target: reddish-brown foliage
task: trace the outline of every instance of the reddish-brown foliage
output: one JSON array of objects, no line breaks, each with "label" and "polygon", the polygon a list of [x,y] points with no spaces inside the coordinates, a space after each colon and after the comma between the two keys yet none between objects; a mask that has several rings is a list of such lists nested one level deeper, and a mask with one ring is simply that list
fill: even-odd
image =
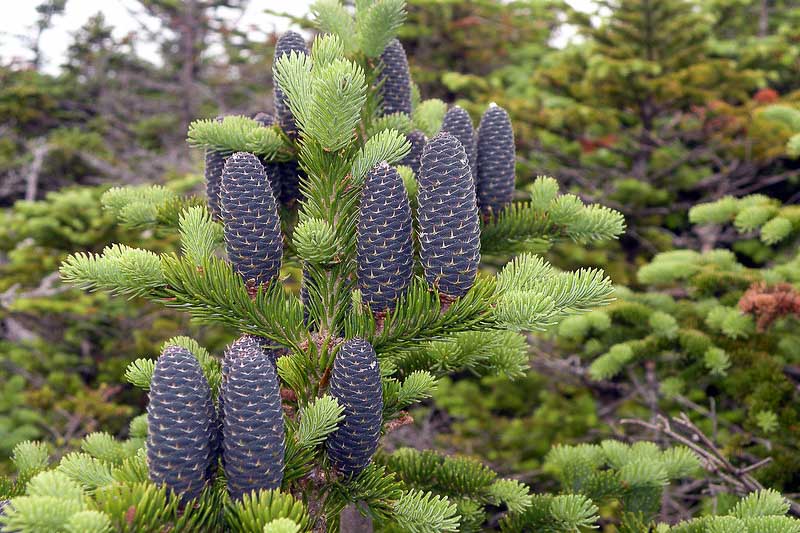
[{"label": "reddish-brown foliage", "polygon": [[764,88],[757,91],[753,97],[753,100],[759,103],[763,104],[767,104],[775,102],[779,99],[779,93],[773,89],[768,88]]},{"label": "reddish-brown foliage", "polygon": [[781,283],[771,286],[763,282],[753,284],[744,294],[739,301],[739,307],[742,312],[756,316],[758,330],[763,331],[767,328],[778,318],[791,314],[800,315],[800,293],[790,283]]}]

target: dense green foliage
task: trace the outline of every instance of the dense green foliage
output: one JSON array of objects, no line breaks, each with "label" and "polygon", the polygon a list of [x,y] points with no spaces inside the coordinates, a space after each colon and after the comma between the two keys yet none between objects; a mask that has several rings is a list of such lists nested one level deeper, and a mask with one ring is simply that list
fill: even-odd
[{"label": "dense green foliage", "polygon": [[[147,21],[141,32],[120,38],[99,15],[74,35],[59,75],[46,74],[39,42],[70,2],[45,0],[29,42],[31,60],[0,64],[0,222],[0,476],[0,501],[15,497],[6,526],[11,531],[163,531],[303,531],[321,527],[364,528],[361,509],[380,531],[580,531],[595,527],[611,532],[799,531],[800,451],[798,447],[800,368],[797,176],[800,135],[798,9],[790,1],[611,0],[580,13],[561,0],[441,0],[316,2],[308,19],[287,19],[303,28],[311,56],[272,61],[277,35],[233,21],[247,2],[138,0],[131,14]],[[359,191],[377,162],[400,163],[412,130],[434,138],[451,103],[467,109],[476,128],[490,101],[509,111],[517,147],[514,205],[480,221],[481,269],[474,286],[454,304],[430,292],[418,260],[401,307],[384,317],[354,282]],[[188,508],[150,480],[145,449],[147,392],[162,348],[180,345],[196,356],[216,401],[221,392],[223,347],[241,333],[263,336],[282,350],[277,369],[283,386],[287,445],[282,491],[263,490],[240,501],[227,496],[223,474]],[[284,252],[280,280],[256,295],[225,259],[223,226],[206,213],[201,149],[252,152],[276,170],[298,159],[305,174],[304,200],[279,207]],[[374,345],[382,373],[384,439],[373,461],[352,484],[331,474],[325,440],[341,423],[341,402],[324,393],[340,339],[358,336]],[[395,34],[405,48],[414,82],[411,112],[381,116],[381,52]],[[399,165],[392,195],[408,198],[418,232],[419,195],[428,195],[417,168]],[[270,109],[276,82],[289,98],[276,124],[253,116]],[[142,59],[136,48],[145,38],[159,44],[160,64]],[[297,125],[280,122],[288,111]]]}]

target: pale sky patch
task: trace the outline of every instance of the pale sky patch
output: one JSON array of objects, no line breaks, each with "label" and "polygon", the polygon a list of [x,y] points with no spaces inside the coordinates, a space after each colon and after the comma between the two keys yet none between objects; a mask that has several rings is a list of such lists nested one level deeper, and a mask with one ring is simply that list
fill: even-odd
[{"label": "pale sky patch", "polygon": [[[158,27],[155,21],[143,19],[135,20],[129,10],[139,10],[135,0],[68,0],[64,15],[56,17],[52,28],[44,33],[41,45],[44,58],[44,69],[51,73],[57,73],[75,33],[90,17],[101,11],[104,15],[107,23],[113,27],[115,36],[120,37],[140,29],[140,21],[152,28]],[[2,0],[3,10],[0,19],[0,58],[6,63],[12,59],[29,60],[32,56],[23,38],[32,34],[37,15],[35,8],[40,0]],[[297,16],[307,14],[311,0],[252,0],[240,22],[250,27],[257,27],[265,31],[275,30],[282,31],[289,27],[288,20],[266,14],[265,9],[287,12]],[[158,51],[155,45],[141,39],[138,45],[137,52],[145,59],[158,60]],[[575,35],[574,28],[564,27],[554,41],[555,46],[565,46]],[[568,0],[575,9],[591,10],[592,0]]]}]

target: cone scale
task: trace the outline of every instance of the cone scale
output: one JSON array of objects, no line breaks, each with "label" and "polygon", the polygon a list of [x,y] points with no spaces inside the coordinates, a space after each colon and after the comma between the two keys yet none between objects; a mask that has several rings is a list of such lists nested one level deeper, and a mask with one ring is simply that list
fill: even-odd
[{"label": "cone scale", "polygon": [[427,140],[424,134],[418,130],[414,130],[405,136],[412,147],[409,152],[400,164],[410,167],[414,171],[415,175],[419,175],[420,161],[421,155]]},{"label": "cone scale", "polygon": [[[262,157],[258,158],[264,168],[265,173],[269,182],[274,196],[276,200],[280,198],[282,187],[281,177],[279,168],[283,163],[269,161]],[[266,113],[259,113],[252,117],[264,127],[270,127],[275,125],[276,121],[273,115]]]},{"label": "cone scale", "polygon": [[221,219],[220,200],[219,195],[223,168],[227,158],[223,153],[216,150],[207,149],[205,155],[205,169],[204,173],[206,184],[207,199],[209,211],[215,219]]}]

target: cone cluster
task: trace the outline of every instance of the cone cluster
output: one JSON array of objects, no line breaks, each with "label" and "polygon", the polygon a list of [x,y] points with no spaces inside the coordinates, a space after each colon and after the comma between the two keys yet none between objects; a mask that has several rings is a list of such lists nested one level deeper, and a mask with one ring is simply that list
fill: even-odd
[{"label": "cone cluster", "polygon": [[444,295],[451,297],[463,296],[471,287],[475,280],[480,259],[480,236],[479,219],[473,182],[470,172],[467,154],[458,139],[446,132],[442,132],[428,142],[423,151],[418,179],[418,219],[420,254],[426,280]]},{"label": "cone cluster", "polygon": [[476,144],[475,131],[469,114],[460,106],[454,105],[446,113],[442,124],[441,131],[449,133],[457,139],[462,145],[467,155],[470,169],[473,179],[475,178],[476,168],[477,149]]},{"label": "cone cluster", "polygon": [[199,496],[213,473],[217,458],[214,448],[217,428],[216,413],[208,383],[196,358],[185,348],[170,345],[163,351],[156,364],[149,393],[147,451],[150,478],[153,482],[167,486],[185,502]]},{"label": "cone cluster", "polygon": [[249,153],[239,152],[232,155],[226,163],[223,172],[220,196],[225,239],[229,258],[236,271],[250,288],[255,288],[276,278],[280,272],[282,253],[282,236],[276,202],[264,169],[257,157]]},{"label": "cone cluster", "polygon": [[515,172],[515,148],[513,131],[510,119],[506,111],[501,107],[492,103],[483,115],[479,126],[477,142],[477,177],[476,181],[477,199],[481,212],[486,216],[496,215],[511,203],[513,197]]},{"label": "cone cluster", "polygon": [[359,287],[364,301],[375,312],[393,309],[397,299],[407,288],[412,278],[413,260],[412,226],[411,209],[402,178],[396,169],[383,162],[372,169],[366,176],[359,208],[359,220],[357,226],[357,272]]},{"label": "cone cluster", "polygon": [[331,375],[329,392],[344,408],[344,418],[335,432],[328,436],[326,443],[327,454],[333,467],[346,477],[356,476],[369,464],[378,445],[381,430],[383,403],[380,371],[376,353],[368,341],[354,337],[343,344],[335,358]]},{"label": "cone cluster", "polygon": [[378,80],[383,83],[381,88],[382,98],[382,107],[384,115],[400,112],[411,115],[411,80],[408,62],[404,49],[399,40],[395,38],[390,41],[381,55],[382,69]]},{"label": "cone cluster", "polygon": [[223,461],[229,495],[234,499],[240,499],[249,492],[264,489],[277,489],[281,485],[284,468],[285,435],[279,383],[273,361],[261,348],[256,337],[244,336],[234,343],[225,354],[220,404],[223,412]]},{"label": "cone cluster", "polygon": [[[279,124],[287,135],[292,139],[296,140],[298,133],[295,119],[289,108],[285,94],[276,81],[274,88],[274,106]],[[277,62],[280,58],[294,51],[302,54],[309,55],[309,51],[303,38],[299,33],[292,31],[288,31],[277,40],[275,48],[273,65]]]}]

